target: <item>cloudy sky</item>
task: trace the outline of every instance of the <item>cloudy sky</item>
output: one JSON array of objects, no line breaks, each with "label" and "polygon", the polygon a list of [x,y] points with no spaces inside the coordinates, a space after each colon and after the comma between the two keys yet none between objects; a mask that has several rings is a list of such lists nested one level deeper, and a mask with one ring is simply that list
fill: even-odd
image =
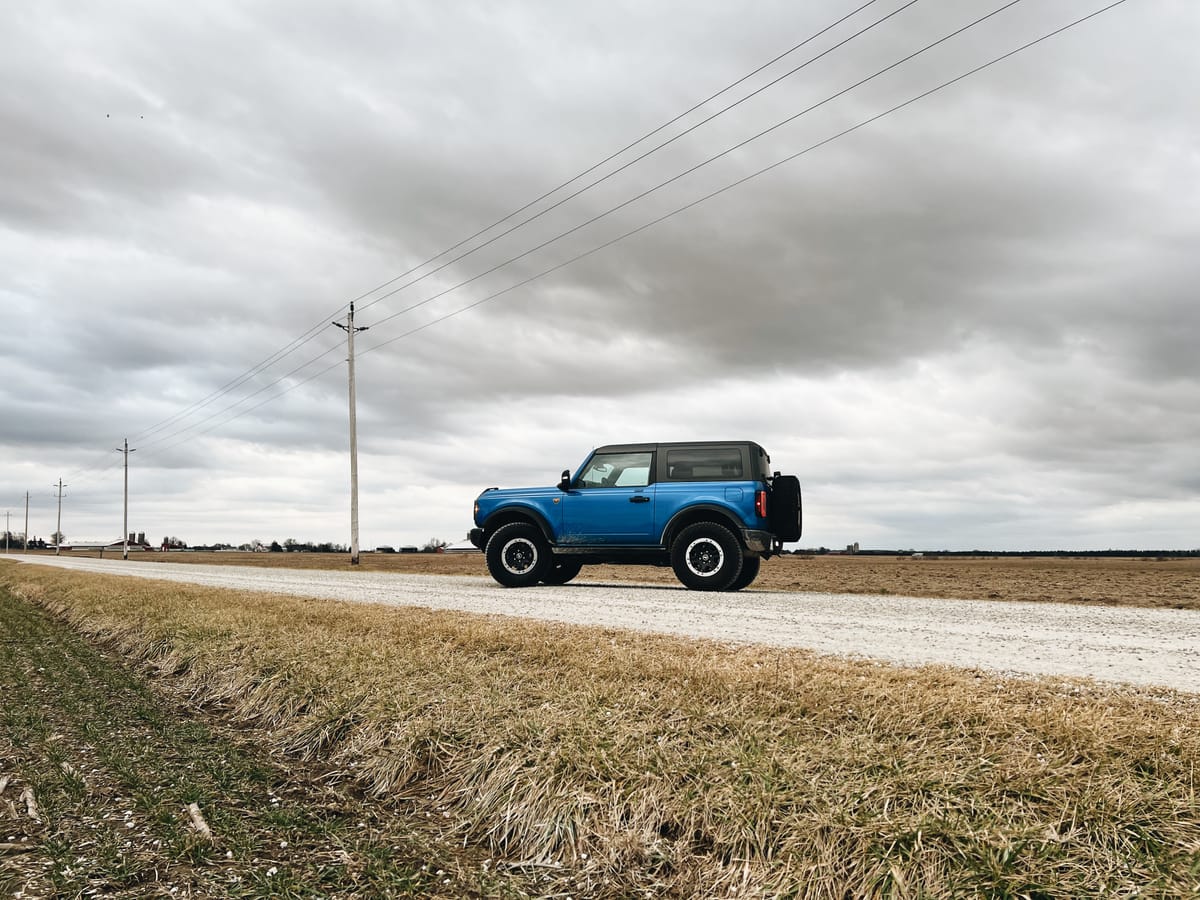
[{"label": "cloudy sky", "polygon": [[[1200,253],[1199,7],[1186,0],[1132,0],[891,113],[879,115],[1106,5],[1104,0],[878,0],[730,3],[395,2],[7,3],[0,13],[0,505],[21,532],[28,490],[32,535],[54,531],[54,482],[64,479],[63,532],[76,540],[121,534],[122,440],[130,440],[130,529],[197,542],[287,539],[350,541],[345,335],[331,325],[358,298],[357,358],[362,547],[462,538],[480,488],[554,482],[599,443],[717,438],[757,439],[806,489],[806,546],[1033,549],[1200,547]],[[1003,6],[1008,8],[894,68],[887,67]]]}]

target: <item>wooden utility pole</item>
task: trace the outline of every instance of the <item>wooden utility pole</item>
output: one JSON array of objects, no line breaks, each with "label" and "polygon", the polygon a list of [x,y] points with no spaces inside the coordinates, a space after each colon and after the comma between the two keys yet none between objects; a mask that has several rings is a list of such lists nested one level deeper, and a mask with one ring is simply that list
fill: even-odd
[{"label": "wooden utility pole", "polygon": [[333,322],[335,326],[343,329],[347,335],[348,358],[350,451],[351,491],[351,565],[359,565],[358,502],[358,490],[355,370],[354,336],[356,332],[368,330],[368,326],[356,327],[354,323],[354,304],[351,302],[346,323]]},{"label": "wooden utility pole", "polygon": [[128,469],[129,453],[136,452],[128,447],[128,440],[125,438],[123,448],[116,448],[116,452],[123,452],[124,456],[124,502],[123,507],[124,511],[123,524],[123,559],[128,560],[128,554],[129,535],[128,528]]},{"label": "wooden utility pole", "polygon": [[23,552],[28,553],[29,535],[29,508],[30,496],[28,491],[26,492],[25,517],[25,523],[23,545]]},{"label": "wooden utility pole", "polygon": [[60,555],[62,539],[61,526],[61,506],[62,494],[64,486],[61,477],[57,485],[57,514],[55,538],[55,556]]}]

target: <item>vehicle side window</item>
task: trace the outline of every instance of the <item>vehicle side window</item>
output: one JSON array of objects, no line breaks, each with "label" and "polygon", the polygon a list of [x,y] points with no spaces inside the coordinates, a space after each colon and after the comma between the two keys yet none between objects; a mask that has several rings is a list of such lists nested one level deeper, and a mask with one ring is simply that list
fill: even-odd
[{"label": "vehicle side window", "polygon": [[745,470],[741,451],[736,447],[722,448],[680,449],[667,450],[667,478],[676,481],[719,480],[745,480]]},{"label": "vehicle side window", "polygon": [[645,486],[649,484],[653,452],[642,452],[601,454],[594,455],[575,481],[575,487],[582,488]]}]

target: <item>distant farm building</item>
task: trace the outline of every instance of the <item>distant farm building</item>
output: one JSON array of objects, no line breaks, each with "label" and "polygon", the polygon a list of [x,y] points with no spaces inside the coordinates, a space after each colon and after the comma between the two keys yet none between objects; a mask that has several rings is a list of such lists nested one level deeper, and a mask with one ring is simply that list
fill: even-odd
[{"label": "distant farm building", "polygon": [[[57,549],[71,551],[81,551],[96,550],[101,551],[110,549],[123,550],[127,542],[122,538],[109,541],[78,541],[64,542],[60,547],[56,548],[51,544],[47,545],[49,549]],[[146,541],[144,533],[132,534],[128,538],[128,548],[132,551],[149,551],[153,549]]]}]

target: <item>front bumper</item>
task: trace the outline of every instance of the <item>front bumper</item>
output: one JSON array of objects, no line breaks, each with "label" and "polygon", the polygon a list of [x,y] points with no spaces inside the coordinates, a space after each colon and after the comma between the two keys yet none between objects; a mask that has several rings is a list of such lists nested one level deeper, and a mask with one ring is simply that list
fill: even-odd
[{"label": "front bumper", "polygon": [[484,538],[484,532],[482,528],[475,527],[469,531],[467,536],[471,543],[479,549],[483,550],[485,545]]}]

